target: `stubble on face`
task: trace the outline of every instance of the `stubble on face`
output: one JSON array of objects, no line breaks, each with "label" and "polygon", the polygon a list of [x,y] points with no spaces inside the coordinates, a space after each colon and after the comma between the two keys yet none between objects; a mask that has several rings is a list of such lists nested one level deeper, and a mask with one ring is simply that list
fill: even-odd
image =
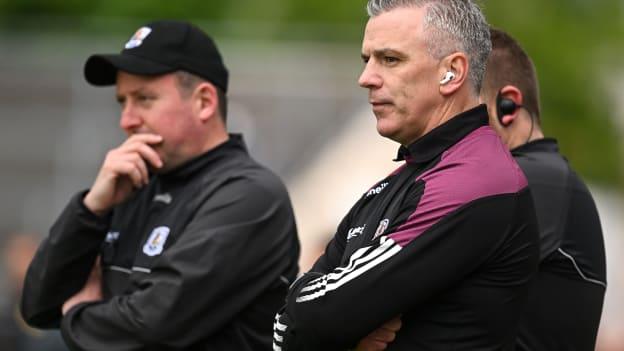
[{"label": "stubble on face", "polygon": [[[165,165],[158,172],[165,172],[175,168],[189,159],[196,156],[193,141],[198,138],[199,131],[194,122],[191,98],[180,94],[177,78],[172,74],[155,77],[148,77],[132,75],[120,72],[117,82],[117,91],[118,99],[123,100],[122,106],[122,127],[128,136],[136,134],[154,134],[162,136],[162,142],[156,145],[150,145],[160,156]],[[123,111],[126,107],[131,111]]]}]

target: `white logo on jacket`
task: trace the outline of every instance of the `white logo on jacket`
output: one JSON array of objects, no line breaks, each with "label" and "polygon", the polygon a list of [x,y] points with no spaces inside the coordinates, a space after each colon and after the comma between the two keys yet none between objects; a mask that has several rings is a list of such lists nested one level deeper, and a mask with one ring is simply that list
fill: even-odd
[{"label": "white logo on jacket", "polygon": [[390,182],[385,182],[374,188],[369,190],[365,196],[366,198],[370,196],[379,194],[389,183]]},{"label": "white logo on jacket", "polygon": [[348,241],[355,237],[356,237],[361,234],[362,234],[366,226],[365,224],[364,226],[356,227],[349,229],[348,233],[347,240]]},{"label": "white logo on jacket", "polygon": [[170,204],[172,201],[172,197],[170,193],[164,193],[162,194],[156,194],[154,197],[153,201],[156,202],[161,202],[166,204]]},{"label": "white logo on jacket", "polygon": [[152,233],[151,233],[143,247],[143,253],[149,256],[153,256],[161,254],[163,250],[164,245],[170,232],[170,228],[165,226],[161,226],[153,229]]}]

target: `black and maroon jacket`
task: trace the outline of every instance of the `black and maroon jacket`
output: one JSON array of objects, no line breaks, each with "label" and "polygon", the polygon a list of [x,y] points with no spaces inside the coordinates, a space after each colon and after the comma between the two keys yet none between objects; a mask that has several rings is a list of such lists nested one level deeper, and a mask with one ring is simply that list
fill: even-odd
[{"label": "black and maroon jacket", "polygon": [[489,126],[486,107],[482,105],[456,116],[407,147],[400,147],[398,160],[406,161],[396,171],[366,192],[341,222],[335,236],[312,269],[291,286],[284,308],[277,314],[274,326],[274,350],[346,350],[355,346],[358,341],[390,319],[401,315],[402,327],[387,350],[513,350],[520,313],[526,299],[531,278],[536,270],[538,258],[538,234],[535,213],[525,177],[505,146]]}]

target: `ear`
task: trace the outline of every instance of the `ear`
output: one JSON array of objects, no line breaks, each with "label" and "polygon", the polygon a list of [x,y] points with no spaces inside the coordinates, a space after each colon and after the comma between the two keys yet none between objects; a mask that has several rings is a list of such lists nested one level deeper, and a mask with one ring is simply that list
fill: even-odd
[{"label": "ear", "polygon": [[[512,100],[517,106],[521,106],[523,103],[523,96],[521,91],[515,86],[511,85],[507,85],[499,90],[500,97],[506,99]],[[508,126],[515,121],[518,116],[521,109],[517,108],[513,113],[502,116],[500,116],[503,126]],[[498,101],[494,102],[498,104]],[[495,109],[498,111],[498,108]]]},{"label": "ear", "polygon": [[467,56],[461,52],[456,52],[442,59],[438,66],[438,76],[441,81],[446,76],[447,72],[452,72],[454,76],[453,79],[444,84],[440,84],[440,94],[447,96],[457,91],[465,84],[468,77],[468,71],[469,63]]},{"label": "ear", "polygon": [[215,116],[218,112],[218,97],[216,88],[213,84],[206,82],[201,82],[195,89],[193,94],[194,102],[194,108],[198,117],[201,122],[205,122],[209,120]]}]

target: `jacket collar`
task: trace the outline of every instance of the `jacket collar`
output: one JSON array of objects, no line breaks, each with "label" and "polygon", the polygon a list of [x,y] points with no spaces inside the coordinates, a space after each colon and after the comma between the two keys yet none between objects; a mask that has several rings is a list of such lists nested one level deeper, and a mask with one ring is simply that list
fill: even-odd
[{"label": "jacket collar", "polygon": [[204,153],[190,160],[176,168],[166,173],[157,176],[166,182],[178,181],[187,178],[224,158],[228,157],[234,153],[239,152],[247,152],[245,143],[241,134],[229,134],[229,139],[223,143]]},{"label": "jacket collar", "polygon": [[486,106],[482,104],[472,109],[462,112],[418,139],[410,145],[400,147],[395,161],[405,161],[409,163],[426,163],[432,160],[473,131],[488,124],[488,115]]},{"label": "jacket collar", "polygon": [[558,144],[556,139],[552,138],[541,138],[529,142],[519,146],[511,150],[512,154],[514,155],[532,151],[535,152],[559,152]]}]

